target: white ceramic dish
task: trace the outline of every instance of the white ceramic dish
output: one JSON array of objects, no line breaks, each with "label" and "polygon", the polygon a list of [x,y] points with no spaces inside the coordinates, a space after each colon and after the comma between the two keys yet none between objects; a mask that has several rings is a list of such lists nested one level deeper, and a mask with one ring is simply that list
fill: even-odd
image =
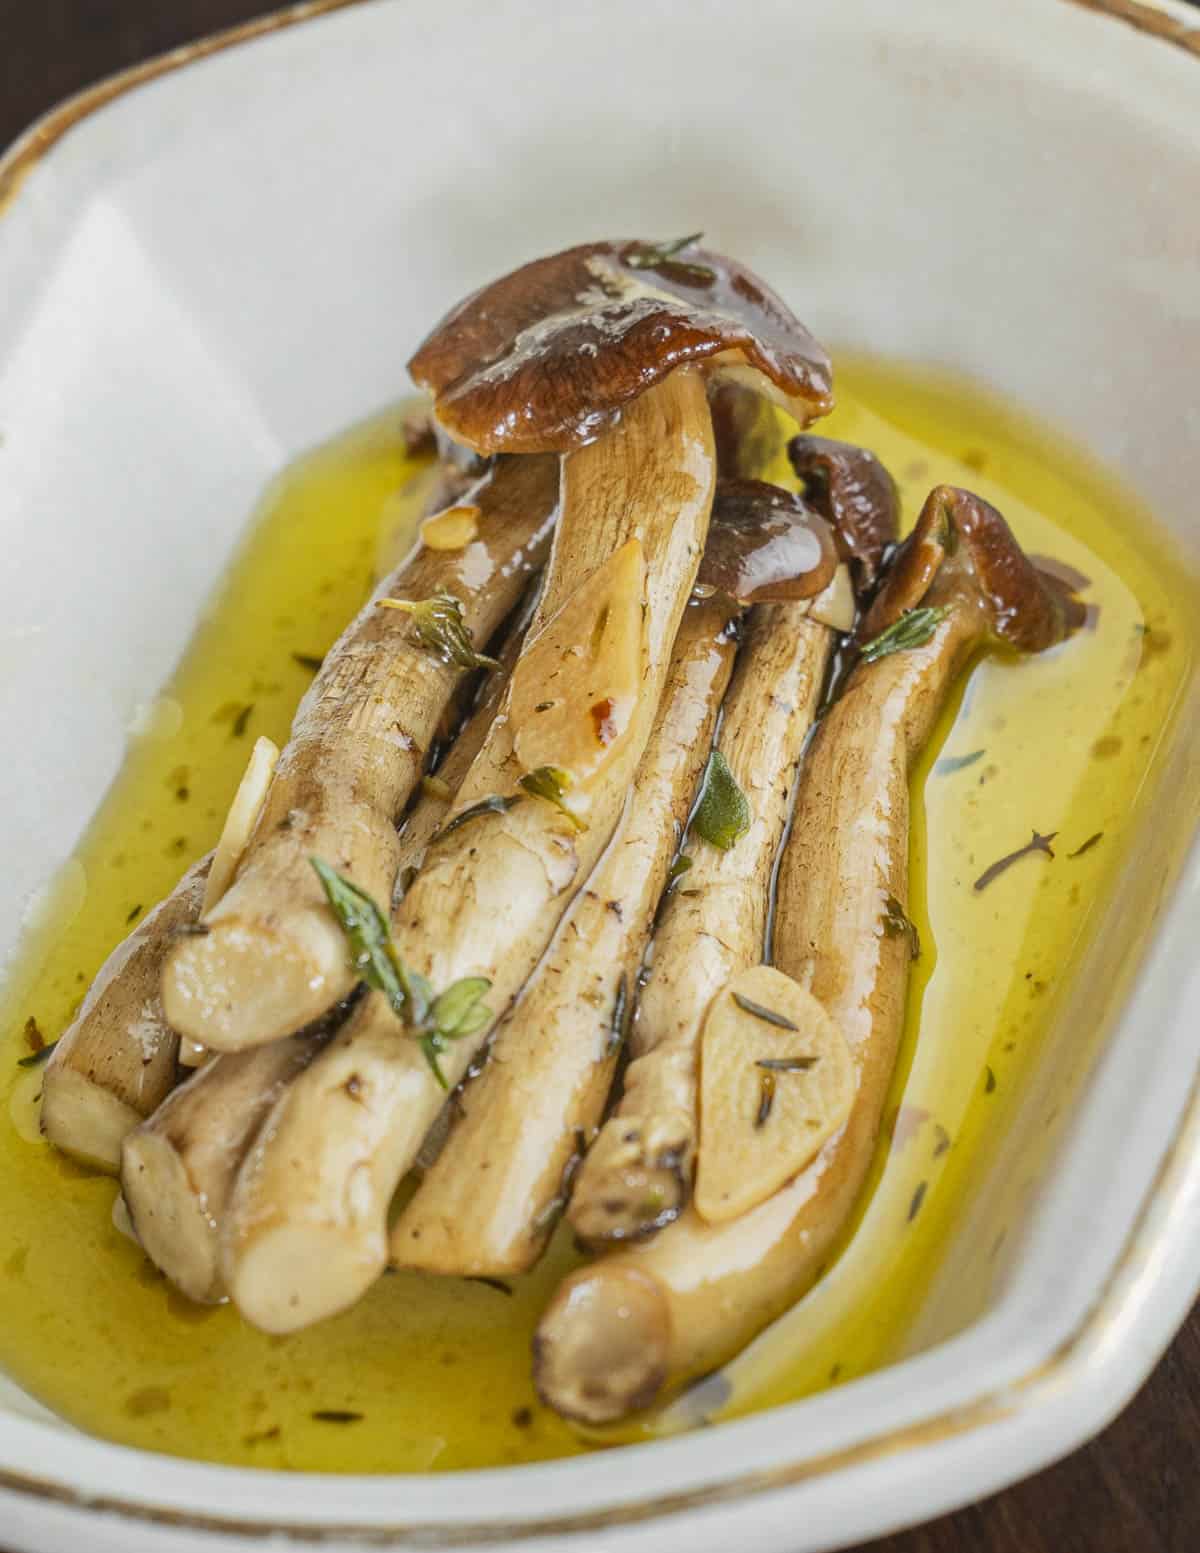
[{"label": "white ceramic dish", "polygon": [[[379,1],[310,7],[137,71],[52,114],[0,166],[0,720],[11,743],[0,769],[0,813],[6,817],[0,946],[12,942],[30,898],[58,866],[120,761],[130,717],[166,677],[264,479],[295,452],[397,394],[405,354],[431,315],[491,272],[587,234],[705,229],[772,277],[822,336],[968,372],[1060,425],[1126,475],[1161,515],[1192,562],[1199,558],[1200,361],[1200,36],[1187,6],[1114,0],[754,0],[610,0],[602,7],[550,8],[533,0],[465,0],[451,8]],[[1200,751],[1194,679],[1168,756],[1163,808],[1141,836],[1051,1044],[1045,1077],[1075,1109],[999,1283],[963,1305],[989,1200],[985,1191],[950,1250],[913,1358],[794,1407],[656,1445],[520,1470],[397,1479],[295,1478],[155,1458],[81,1437],[0,1382],[0,1541],[14,1549],[173,1550],[291,1546],[726,1550],[731,1544],[789,1553],[841,1546],[983,1495],[1067,1452],[1105,1424],[1140,1384],[1200,1288],[1200,975],[1194,952],[1200,861],[1177,845]],[[1139,983],[1089,1072],[1071,1060],[1070,1033],[1136,965]],[[1027,1107],[1006,1143],[1017,1160],[1040,1121]]]}]

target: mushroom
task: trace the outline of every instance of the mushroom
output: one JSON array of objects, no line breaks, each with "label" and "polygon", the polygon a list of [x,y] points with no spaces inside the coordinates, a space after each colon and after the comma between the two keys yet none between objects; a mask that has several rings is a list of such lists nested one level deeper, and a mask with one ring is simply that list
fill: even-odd
[{"label": "mushroom", "polygon": [[62,1152],[113,1175],[119,1170],[123,1137],[158,1106],[175,1084],[179,1040],[163,1015],[159,989],[163,963],[178,934],[193,927],[199,915],[212,859],[211,853],[191,868],[176,887],[110,955],[96,976],[74,1021],[56,1045],[42,1076],[41,1131]]},{"label": "mushroom", "polygon": [[857,585],[864,590],[873,586],[884,558],[898,534],[899,497],[895,482],[886,467],[866,448],[804,433],[788,443],[788,456],[796,473],[803,483],[806,501],[830,523],[836,536],[839,556],[852,565]]},{"label": "mushroom", "polygon": [[741,604],[810,600],[822,593],[833,580],[838,563],[833,530],[799,495],[758,479],[729,479],[718,481],[709,535],[698,575],[698,587],[719,590]]},{"label": "mushroom", "polygon": [[392,1259],[399,1266],[463,1275],[519,1273],[531,1267],[543,1251],[565,1200],[565,1184],[602,1112],[636,997],[637,976],[657,904],[709,745],[735,652],[734,609],[726,599],[716,598],[685,611],[656,721],[613,843],[569,910],[547,955],[498,1030],[484,1071],[467,1085],[446,1145],[391,1232]]},{"label": "mushroom", "polygon": [[310,1061],[346,1012],[340,1006],[310,1031],[243,1052],[218,1055],[166,1098],[153,1115],[124,1137],[121,1172],[123,1194],[138,1238],[148,1256],[184,1295],[199,1303],[216,1303],[226,1295],[218,1270],[218,1227],[239,1167],[269,1110],[282,1091]]},{"label": "mushroom", "polygon": [[[125,1140],[122,1169],[125,1196],[145,1252],[182,1292],[201,1304],[225,1297],[218,1266],[218,1227],[241,1164],[265,1116],[285,1087],[309,1062],[345,1017],[349,1007],[340,1005],[309,1031],[243,1052],[215,1055],[203,1075],[175,1090],[152,1116]],[[398,886],[418,864],[492,723],[523,635],[528,611],[521,611],[507,638],[497,669],[487,675],[477,700],[438,769],[438,776],[425,785],[400,834]]]},{"label": "mushroom", "polygon": [[647,983],[641,991],[621,1100],[590,1148],[577,1175],[568,1213],[575,1233],[593,1248],[652,1235],[679,1215],[690,1194],[696,1131],[697,1048],[707,1007],[727,980],[762,957],[772,865],[783,831],[796,768],[817,707],[833,633],[809,619],[802,604],[761,605],[751,612],[724,709],[717,745],[735,782],[749,800],[750,828],[726,850],[692,835],[685,854],[691,862],[664,903],[656,930]]},{"label": "mushroom", "polygon": [[535,1373],[541,1396],[561,1413],[593,1422],[611,1421],[648,1404],[668,1385],[678,1385],[723,1363],[810,1286],[852,1211],[872,1159],[901,1030],[913,941],[907,922],[909,775],[959,676],[988,645],[1037,652],[1063,640],[1081,621],[1076,602],[1029,563],[997,511],[967,492],[940,486],[929,496],[916,529],[900,550],[863,630],[864,652],[842,695],[819,724],[802,776],[794,825],[780,862],[774,948],[776,967],[811,992],[850,1045],[858,1082],[848,1119],[794,1179],[745,1215],[713,1225],[692,1206],[657,1238],[580,1269],[560,1286],[537,1329]]},{"label": "mushroom", "polygon": [[[558,471],[553,459],[500,460],[471,491],[468,499],[479,509],[478,537],[461,549],[446,551],[420,544],[375,594],[331,650],[298,712],[257,829],[230,889],[204,920],[208,933],[175,944],[164,969],[162,1002],[173,1028],[210,1049],[226,1051],[268,1042],[312,1023],[349,992],[354,980],[342,936],[308,860],[320,855],[386,901],[391,895],[397,868],[396,820],[424,768],[428,749],[464,666],[477,662],[471,643],[483,646],[516,604],[545,553],[557,505]],[[391,600],[406,605],[405,610],[378,607]]]},{"label": "mushroom", "polygon": [[[673,252],[628,242],[590,244],[525,266],[468,299],[438,326],[410,363],[416,381],[434,392],[436,417],[452,435],[482,453],[563,451],[561,511],[541,600],[499,716],[427,861],[400,906],[394,930],[399,957],[439,992],[486,980],[493,1021],[515,996],[546,947],[571,895],[604,851],[651,730],[674,640],[704,546],[715,483],[712,426],[699,365],[760,385],[804,422],[830,404],[828,359],[783,304],[741,267],[695,247]],[[388,1002],[376,994],[281,1100],[239,1181],[225,1241],[228,1284],[247,1319],[276,1332],[302,1326],[353,1303],[385,1265],[388,1202],[441,1105],[442,1092],[417,1041],[405,1039]],[[457,1084],[488,1035],[481,1023],[440,1055],[443,1082]]]}]

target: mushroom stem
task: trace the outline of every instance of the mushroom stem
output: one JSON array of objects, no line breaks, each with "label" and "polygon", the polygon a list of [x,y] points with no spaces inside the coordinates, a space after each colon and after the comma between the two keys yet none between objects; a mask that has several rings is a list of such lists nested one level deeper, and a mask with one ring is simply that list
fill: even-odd
[{"label": "mushroom stem", "polygon": [[616,837],[562,922],[554,943],[495,1037],[486,1068],[465,1090],[446,1146],[391,1232],[392,1259],[401,1266],[462,1275],[520,1273],[534,1264],[545,1247],[565,1198],[565,1187],[583,1139],[590,1138],[604,1106],[635,998],[638,971],[657,903],[708,747],[734,657],[733,606],[721,598],[690,607],[683,617],[663,698]]},{"label": "mushroom stem", "polygon": [[[663,1386],[685,1382],[725,1362],[811,1285],[854,1205],[868,1172],[902,1028],[912,941],[902,922],[908,898],[909,774],[958,676],[982,648],[1001,641],[1033,652],[1063,639],[1074,624],[1072,610],[1023,555],[999,514],[966,493],[940,487],[931,495],[872,612],[882,625],[922,601],[935,611],[926,639],[857,666],[841,698],[818,726],[802,777],[795,823],[780,864],[774,953],[779,969],[810,989],[851,1045],[858,1084],[848,1120],[798,1176],[749,1213],[720,1224],[705,1224],[693,1206],[653,1241],[581,1269],[564,1282],[545,1313],[536,1338],[536,1380],[542,1397],[563,1414],[593,1422],[612,1421],[651,1401]],[[589,1330],[590,1312],[612,1310],[610,1287],[620,1288],[636,1277],[640,1294],[619,1334],[622,1367],[609,1379],[601,1334]],[[642,1343],[641,1368],[627,1361]]]},{"label": "mushroom stem", "polygon": [[718,746],[749,802],[753,818],[749,832],[726,851],[697,838],[687,847],[691,865],[665,903],[655,935],[649,979],[642,992],[622,1098],[586,1156],[572,1194],[568,1217],[580,1238],[595,1248],[651,1235],[678,1216],[690,1196],[697,1128],[698,1045],[706,1011],[718,991],[736,974],[758,962],[763,953],[771,869],[783,832],[795,772],[814,717],[834,633],[807,618],[807,604],[760,605],[752,612],[724,711]]},{"label": "mushroom stem", "polygon": [[526,633],[529,613],[523,608],[507,636],[498,656],[498,666],[487,674],[475,703],[454,738],[453,742],[403,822],[399,834],[399,853],[395,894],[398,901],[420,867],[430,843],[442,824],[475,759],[482,747],[502,702]]},{"label": "mushroom stem", "polygon": [[41,1128],[48,1140],[62,1151],[96,1168],[115,1174],[119,1169],[124,1136],[159,1105],[175,1083],[179,1038],[165,1021],[159,995],[162,966],[179,930],[197,922],[212,859],[211,854],[193,866],[176,887],[110,955],[95,978],[80,1011],[55,1048],[42,1078]]},{"label": "mushroom stem", "polygon": [[140,1243],[150,1258],[183,1294],[200,1303],[217,1303],[225,1294],[218,1267],[218,1231],[237,1171],[266,1114],[290,1081],[309,1063],[322,1043],[320,1033],[304,1033],[241,1053],[220,1054],[166,1098],[153,1115],[125,1137],[121,1173],[123,1193]]},{"label": "mushroom stem", "polygon": [[347,994],[354,982],[342,935],[308,861],[315,854],[349,874],[381,900],[391,899],[399,852],[395,822],[424,768],[428,748],[462,671],[448,655],[420,643],[405,612],[376,607],[381,599],[416,601],[447,593],[459,600],[466,640],[482,647],[511,611],[546,552],[556,507],[559,476],[555,459],[502,459],[468,495],[479,512],[477,537],[458,550],[438,550],[422,543],[380,588],[332,649],[297,714],[259,822],[232,886],[204,921],[210,932],[176,945],[163,972],[163,1003],[170,1022],[179,1032],[214,1050],[235,1050],[267,1042],[311,1024]]},{"label": "mushroom stem", "polygon": [[[500,1015],[532,971],[579,883],[586,878],[611,836],[653,723],[677,629],[694,580],[709,520],[715,463],[704,383],[696,373],[681,369],[631,403],[613,431],[564,457],[562,507],[541,601],[504,705],[456,801],[450,824],[488,798],[522,799],[445,828],[396,914],[395,937],[401,959],[442,992],[467,976],[486,978],[492,1018]],[[421,1053],[380,995],[372,994],[345,1030],[280,1100],[239,1180],[225,1244],[226,1279],[243,1315],[268,1331],[291,1331],[352,1304],[381,1272],[387,1257],[386,1220],[389,1202],[445,1098]],[[539,713],[525,721],[511,717],[523,664],[534,677],[559,671],[586,642],[568,648],[562,661],[543,662],[564,611],[600,568],[623,554],[644,556],[644,609],[638,611],[640,682],[619,737],[598,733],[599,765],[583,788],[587,829],[580,831],[555,804],[519,792],[523,767],[515,747]],[[457,1084],[487,1037],[487,1026],[440,1055],[447,1084]],[[614,599],[602,615],[617,614],[631,601]]]}]

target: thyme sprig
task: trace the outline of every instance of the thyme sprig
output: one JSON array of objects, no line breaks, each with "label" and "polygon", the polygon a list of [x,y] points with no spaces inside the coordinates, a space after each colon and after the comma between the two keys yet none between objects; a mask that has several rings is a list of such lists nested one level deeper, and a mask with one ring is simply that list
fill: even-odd
[{"label": "thyme sprig", "polygon": [[717,280],[716,273],[711,267],[678,257],[688,248],[700,241],[704,233],[696,232],[683,237],[662,242],[635,245],[623,254],[623,261],[628,268],[668,271],[668,277],[690,284],[709,287]]},{"label": "thyme sprig", "polygon": [[426,978],[406,967],[392,937],[387,918],[371,896],[322,860],[312,856],[311,863],[321,883],[327,899],[351,947],[352,965],[359,979],[382,993],[411,1038],[417,1041],[436,1080],[443,1089],[449,1088],[439,1060],[451,1043],[478,1033],[491,1021],[491,1012],[482,1000],[492,983],[484,977],[464,977],[436,995]]},{"label": "thyme sprig", "polygon": [[465,625],[463,603],[452,594],[440,592],[422,600],[410,600],[387,597],[377,600],[378,607],[399,611],[410,617],[415,635],[423,647],[446,661],[462,669],[498,668],[498,660],[475,651]]},{"label": "thyme sprig", "polygon": [[869,664],[899,651],[914,649],[927,644],[932,638],[938,626],[947,615],[946,606],[923,606],[903,613],[895,622],[862,646],[860,655],[862,662]]}]

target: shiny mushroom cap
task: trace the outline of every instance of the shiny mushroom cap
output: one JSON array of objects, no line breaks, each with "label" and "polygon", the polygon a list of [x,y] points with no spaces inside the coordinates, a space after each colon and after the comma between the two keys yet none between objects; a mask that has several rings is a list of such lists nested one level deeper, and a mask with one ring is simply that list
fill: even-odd
[{"label": "shiny mushroom cap", "polygon": [[809,599],[822,592],[832,579],[838,563],[833,534],[826,522],[795,493],[757,479],[722,479],[717,484],[710,527],[697,581],[700,586],[723,592],[739,603],[780,602]]},{"label": "shiny mushroom cap", "polygon": [[415,382],[433,393],[438,420],[453,437],[482,454],[565,451],[594,441],[618,420],[622,407],[682,365],[706,363],[725,378],[755,386],[805,424],[832,408],[831,369],[827,354],[781,300],[748,269],[687,239],[677,245],[618,240],[585,244],[530,263],[481,289],[456,307],[435,328],[408,363]]},{"label": "shiny mushroom cap", "polygon": [[916,525],[897,552],[882,587],[859,631],[863,641],[873,638],[919,604],[949,605],[966,600],[982,611],[989,635],[1020,652],[1039,652],[1065,639],[1083,625],[1086,611],[1065,581],[1036,566],[1023,550],[1002,515],[982,498],[954,486],[937,486],[928,496]]},{"label": "shiny mushroom cap", "polygon": [[899,498],[895,482],[883,464],[864,448],[830,439],[803,434],[789,441],[787,453],[797,476],[802,480],[807,501],[834,527],[840,557],[854,565],[856,585],[866,589],[874,582],[888,548],[898,540]]}]

